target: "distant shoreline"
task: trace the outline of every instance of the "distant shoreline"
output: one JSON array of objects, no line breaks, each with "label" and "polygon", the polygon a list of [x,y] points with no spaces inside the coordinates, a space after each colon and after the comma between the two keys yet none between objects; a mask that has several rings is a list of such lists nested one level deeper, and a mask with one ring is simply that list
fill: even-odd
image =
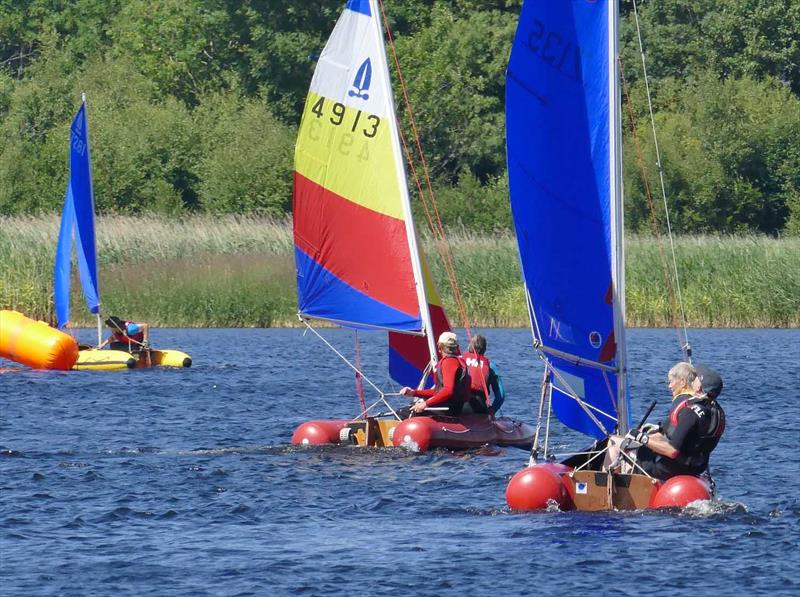
[{"label": "distant shoreline", "polygon": [[[145,321],[156,327],[298,327],[291,223],[262,217],[198,216],[176,219],[159,216],[105,216],[97,220],[102,312]],[[774,238],[750,235],[734,237],[710,236],[677,237],[676,250],[686,324],[691,328],[800,328],[800,238]],[[483,236],[458,230],[448,235],[471,328],[526,328],[528,322],[515,242],[510,232]],[[52,269],[59,217],[55,216],[0,218],[0,308],[12,308],[38,319],[53,320]],[[634,236],[626,239],[626,280],[627,320],[630,327],[649,328],[674,327],[658,243],[653,237]],[[423,242],[442,298],[454,326],[462,327],[432,242]],[[76,326],[93,327],[93,318],[83,306],[77,279],[73,280],[72,318]]]}]

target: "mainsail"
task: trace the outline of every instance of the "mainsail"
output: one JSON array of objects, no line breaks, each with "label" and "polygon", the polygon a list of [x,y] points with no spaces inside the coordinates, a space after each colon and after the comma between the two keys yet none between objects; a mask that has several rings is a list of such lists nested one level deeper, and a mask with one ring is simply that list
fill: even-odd
[{"label": "mainsail", "polygon": [[547,362],[553,411],[564,424],[589,435],[601,438],[619,426],[622,431],[628,428],[629,402],[625,373],[623,256],[616,32],[616,0],[577,0],[557,1],[525,1],[513,45],[506,80],[507,155],[512,209],[535,344]]},{"label": "mainsail", "polygon": [[[398,383],[404,386],[417,387],[423,380],[425,371],[430,361],[425,338],[394,332],[388,332],[389,350],[389,375]],[[434,338],[438,338],[441,333],[451,328],[425,258],[424,253],[421,253],[423,276],[431,321]]]},{"label": "mainsail", "polygon": [[54,296],[58,328],[64,328],[70,320],[70,279],[73,239],[73,235],[77,243],[77,251],[80,279],[86,304],[91,313],[98,314],[100,305],[99,296],[94,214],[94,207],[85,98],[71,124],[70,149],[70,168],[56,252],[54,276]]},{"label": "mainsail", "polygon": [[[431,331],[447,322],[431,280],[426,283],[411,212],[410,203],[380,19],[375,0],[349,0],[319,58],[304,109],[296,144],[293,207],[295,252],[299,310],[301,317],[327,320],[348,327],[390,331],[391,374],[402,384],[417,385],[424,367],[437,357]],[[394,333],[419,336],[398,341]]]}]

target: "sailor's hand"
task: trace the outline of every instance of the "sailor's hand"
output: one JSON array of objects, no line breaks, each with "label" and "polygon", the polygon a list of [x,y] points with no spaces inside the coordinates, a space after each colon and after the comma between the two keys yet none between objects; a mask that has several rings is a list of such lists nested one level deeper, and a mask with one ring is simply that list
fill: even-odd
[{"label": "sailor's hand", "polygon": [[660,432],[660,423],[647,423],[642,426],[642,431],[648,433],[646,434],[651,434],[656,432]]},{"label": "sailor's hand", "polygon": [[638,429],[633,429],[626,435],[627,445],[627,449],[636,449],[643,446],[647,445],[649,438],[648,434],[646,431]]},{"label": "sailor's hand", "polygon": [[424,411],[426,409],[427,405],[426,401],[424,400],[417,400],[413,405],[411,408],[412,412],[416,413],[420,413]]},{"label": "sailor's hand", "polygon": [[403,387],[400,391],[400,395],[407,396],[407,397],[412,396],[414,391],[412,388],[408,387]]}]

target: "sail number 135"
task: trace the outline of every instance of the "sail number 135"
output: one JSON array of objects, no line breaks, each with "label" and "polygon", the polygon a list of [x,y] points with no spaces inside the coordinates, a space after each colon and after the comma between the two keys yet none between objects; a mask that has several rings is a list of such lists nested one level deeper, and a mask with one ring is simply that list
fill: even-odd
[{"label": "sail number 135", "polygon": [[[371,114],[365,115],[362,110],[357,110],[353,119],[352,125],[348,125],[351,131],[355,133],[358,129],[365,137],[372,138],[376,136],[381,121],[380,117]],[[341,126],[345,121],[345,117],[348,112],[347,108],[344,104],[337,102],[327,102],[332,105],[327,116],[331,124],[337,126]],[[326,102],[324,97],[320,97],[310,110],[319,118],[325,117]],[[355,110],[351,109],[350,114]]]}]

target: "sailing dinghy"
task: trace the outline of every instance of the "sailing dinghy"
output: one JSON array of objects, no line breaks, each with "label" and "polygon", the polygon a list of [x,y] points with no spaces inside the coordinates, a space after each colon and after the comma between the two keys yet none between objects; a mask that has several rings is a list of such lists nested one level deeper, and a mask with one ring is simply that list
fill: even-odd
[{"label": "sailing dinghy", "polygon": [[632,465],[619,467],[620,462],[605,462],[607,436],[613,432],[624,436],[630,428],[630,399],[626,377],[625,312],[620,107],[617,36],[617,0],[573,0],[556,2],[527,0],[523,6],[507,70],[506,89],[507,146],[510,195],[535,347],[545,366],[538,424],[552,412],[563,424],[596,440],[590,449],[559,462],[548,459],[547,434],[542,449],[538,428],[529,466],[511,479],[506,494],[509,507],[520,510],[543,509],[554,503],[562,509],[599,510],[676,506],[711,497],[708,481],[694,476],[674,477],[663,484]]},{"label": "sailing dinghy", "polygon": [[[80,280],[86,305],[90,312],[97,316],[98,347],[102,342],[102,331],[95,231],[95,216],[85,96],[71,126],[70,147],[70,172],[65,198],[56,252],[54,274],[54,297],[58,330],[66,328],[70,317],[70,282],[73,243],[76,247]],[[110,370],[156,366],[187,367],[191,365],[191,358],[185,353],[175,350],[157,350],[146,347],[131,347],[130,351],[101,349],[81,345],[77,359],[72,368],[78,370]]]},{"label": "sailing dinghy", "polygon": [[[296,143],[293,209],[299,316],[309,330],[316,332],[309,322],[320,320],[351,329],[388,332],[390,375],[399,385],[421,387],[438,358],[434,338],[451,329],[420,247],[414,225],[387,60],[378,0],[349,0],[319,58],[304,109]],[[362,412],[353,420],[321,420],[305,422],[293,432],[293,444],[355,444],[363,446],[410,446],[415,449],[480,447],[486,444],[531,446],[532,427],[510,419],[475,414],[454,418],[442,416],[416,416],[402,421],[381,390],[345,359],[357,376],[379,394],[376,402],[368,407],[362,397]],[[373,413],[376,406],[389,411],[389,416]]]}]

